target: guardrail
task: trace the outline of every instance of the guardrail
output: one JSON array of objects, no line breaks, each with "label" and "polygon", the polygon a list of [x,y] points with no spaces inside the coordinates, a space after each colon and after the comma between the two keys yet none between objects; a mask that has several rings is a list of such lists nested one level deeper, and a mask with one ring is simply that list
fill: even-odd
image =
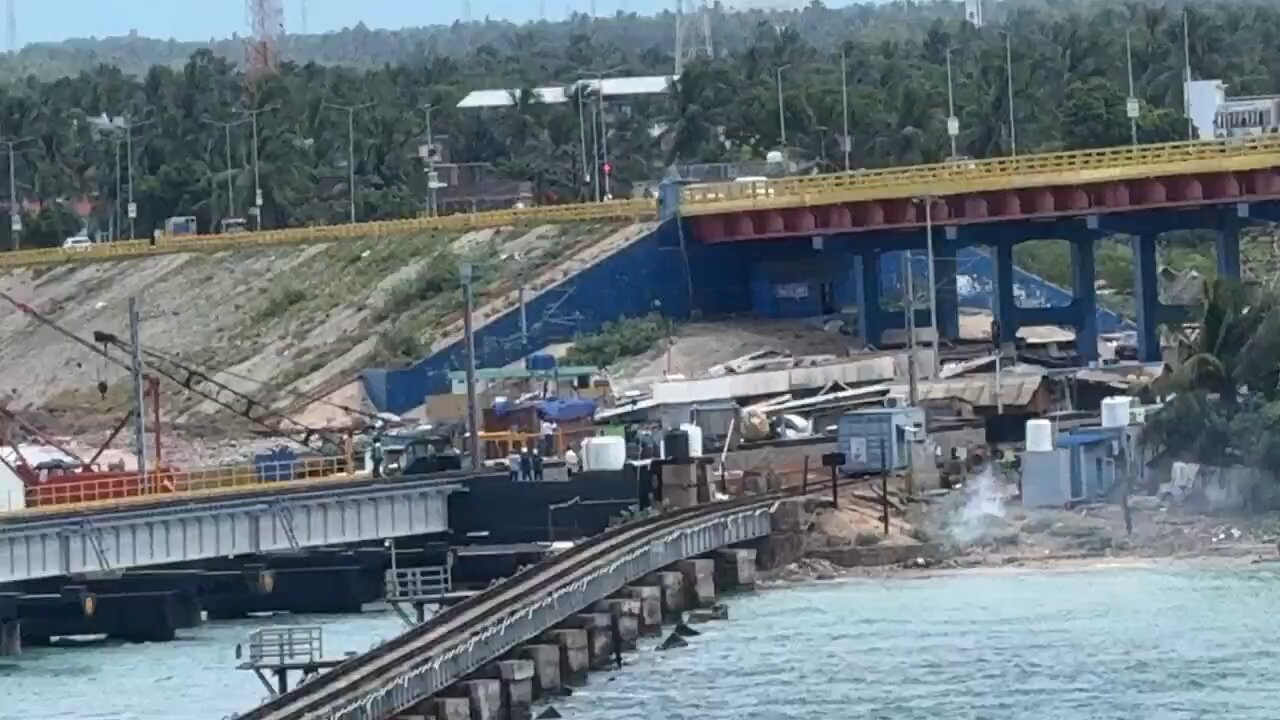
[{"label": "guardrail", "polygon": [[321,457],[253,464],[242,464],[185,470],[164,469],[142,475],[134,474],[76,479],[74,474],[53,477],[47,482],[28,486],[21,492],[22,502],[11,496],[0,499],[0,507],[23,508],[0,514],[23,514],[28,515],[56,513],[88,509],[104,509],[160,498],[200,497],[235,492],[269,491],[354,478],[352,462],[344,457]]},{"label": "guardrail", "polygon": [[601,220],[652,220],[657,213],[655,200],[628,199],[603,202],[544,206],[441,216],[228,234],[216,234],[169,237],[156,240],[136,240],[97,244],[77,249],[51,248],[0,253],[0,268],[117,260],[164,254],[208,252],[386,237],[433,231],[459,231],[508,226]]},{"label": "guardrail", "polygon": [[890,199],[928,195],[938,196],[1008,189],[1165,176],[1203,172],[1280,167],[1280,136],[1270,135],[1261,137],[1122,147],[974,160],[959,160],[911,167],[887,168],[746,182],[726,182],[690,185],[681,189],[681,213],[692,215],[869,200]]}]

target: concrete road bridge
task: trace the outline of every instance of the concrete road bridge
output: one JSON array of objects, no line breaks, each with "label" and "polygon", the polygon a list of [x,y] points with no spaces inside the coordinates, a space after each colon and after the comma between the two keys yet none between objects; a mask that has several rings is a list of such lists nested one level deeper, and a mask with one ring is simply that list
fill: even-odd
[{"label": "concrete road bridge", "polygon": [[[602,653],[609,662],[610,614],[605,614],[596,623],[588,608],[623,590],[626,586],[682,560],[769,535],[772,510],[786,494],[771,494],[685,509],[616,527],[449,609],[405,633],[240,716],[240,720],[381,720],[422,715],[476,718],[478,707],[501,704],[503,698],[526,696],[525,690],[516,685],[527,680],[530,673],[496,669],[495,679],[476,679],[459,699],[446,697],[452,687],[523,645],[542,637],[524,653],[537,658],[550,642],[550,663],[568,673],[585,670],[578,657],[595,664]],[[659,577],[650,595],[638,589],[634,596],[670,604],[668,593],[678,592]],[[690,569],[694,587],[714,582],[706,560],[698,560]],[[582,617],[589,629],[553,630],[572,616]],[[479,717],[506,717],[482,712]]]}]

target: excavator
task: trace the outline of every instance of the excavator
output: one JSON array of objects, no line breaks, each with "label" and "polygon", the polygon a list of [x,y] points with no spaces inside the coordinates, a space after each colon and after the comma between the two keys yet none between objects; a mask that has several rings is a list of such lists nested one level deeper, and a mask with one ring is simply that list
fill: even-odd
[{"label": "excavator", "polygon": [[[138,351],[145,364],[144,384],[151,406],[155,458],[144,476],[121,468],[101,468],[97,461],[135,416],[133,410],[121,421],[91,459],[84,461],[54,443],[50,437],[6,408],[0,407],[0,419],[59,450],[72,461],[47,461],[33,466],[23,458],[17,442],[12,443],[15,452],[13,464],[0,455],[0,462],[22,480],[27,490],[27,507],[33,507],[115,499],[182,490],[178,471],[163,464],[161,452],[160,411],[160,382],[162,378],[191,393],[304,448],[333,457],[344,447],[348,450],[340,459],[325,464],[320,473],[333,474],[352,471],[349,429],[345,435],[327,428],[313,428],[276,410],[270,405],[217,380],[213,373],[156,350],[139,346]],[[129,341],[109,332],[94,331],[92,341],[84,339],[7,293],[0,292],[0,298],[22,313],[130,373],[134,348]],[[382,428],[387,419],[355,408],[329,403],[365,422],[366,426]],[[98,381],[98,391],[106,394],[106,382]]]}]

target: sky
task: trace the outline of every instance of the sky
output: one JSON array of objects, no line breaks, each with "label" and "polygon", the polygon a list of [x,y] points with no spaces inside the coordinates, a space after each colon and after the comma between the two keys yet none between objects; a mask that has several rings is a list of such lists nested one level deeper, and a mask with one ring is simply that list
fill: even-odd
[{"label": "sky", "polygon": [[[146,37],[195,41],[226,38],[235,33],[248,34],[244,0],[14,0],[19,45],[72,38],[118,36],[134,31]],[[397,29],[402,27],[450,23],[462,17],[465,0],[306,0],[307,17],[306,30],[312,33],[337,30],[363,22],[371,28]],[[536,20],[544,3],[548,19],[563,19],[571,11],[587,13],[594,3],[597,14],[610,15],[618,11],[651,12],[674,5],[674,0],[470,0],[473,19],[489,17],[523,21]],[[286,31],[301,32],[303,0],[283,0]],[[771,0],[731,0],[731,2],[757,3]],[[795,0],[774,0],[783,6]],[[831,5],[846,5],[846,0],[827,3]]]}]

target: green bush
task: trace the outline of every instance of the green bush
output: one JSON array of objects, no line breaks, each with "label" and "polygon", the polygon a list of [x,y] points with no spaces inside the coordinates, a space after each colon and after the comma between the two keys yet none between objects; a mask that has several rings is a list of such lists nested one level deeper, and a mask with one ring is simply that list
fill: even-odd
[{"label": "green bush", "polygon": [[291,308],[308,300],[310,295],[305,289],[292,283],[287,282],[273,286],[268,295],[267,302],[260,312],[260,316],[264,318],[273,318],[281,316]]},{"label": "green bush", "polygon": [[669,322],[655,312],[641,318],[625,318],[612,322],[606,322],[596,334],[576,337],[573,345],[566,354],[565,363],[571,365],[586,365],[603,368],[625,358],[637,356],[647,351],[668,333]]}]

